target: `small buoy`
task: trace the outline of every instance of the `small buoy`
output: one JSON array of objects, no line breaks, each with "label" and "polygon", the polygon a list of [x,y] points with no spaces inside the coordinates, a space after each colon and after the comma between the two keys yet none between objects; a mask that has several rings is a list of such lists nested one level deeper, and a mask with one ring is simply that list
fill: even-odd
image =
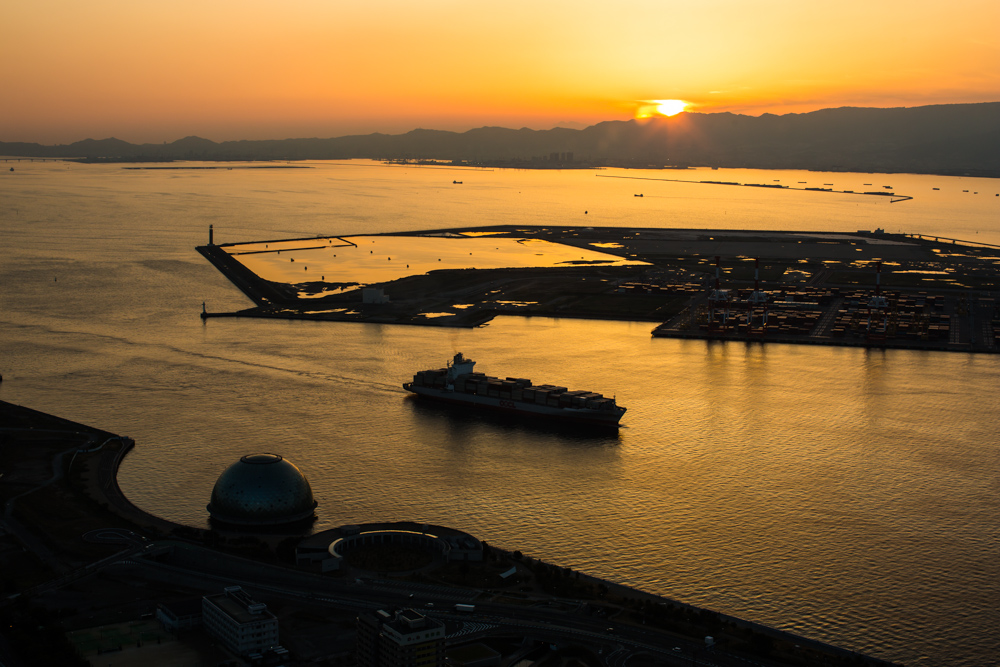
[{"label": "small buoy", "polygon": [[587,212],[589,211],[585,211],[585,214],[589,213]]}]

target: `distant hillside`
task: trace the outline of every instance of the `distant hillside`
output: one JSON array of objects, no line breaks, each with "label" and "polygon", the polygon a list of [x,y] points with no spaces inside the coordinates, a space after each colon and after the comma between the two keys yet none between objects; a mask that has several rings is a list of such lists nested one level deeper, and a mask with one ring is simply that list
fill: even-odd
[{"label": "distant hillside", "polygon": [[605,122],[580,130],[561,128],[541,130],[484,127],[461,133],[419,129],[401,135],[376,134],[327,138],[215,142],[191,136],[168,144],[135,145],[115,139],[89,140],[58,146],[0,142],[0,155],[80,158],[98,161],[195,160],[435,159],[529,167],[616,165],[623,166],[670,165],[983,175],[1000,177],[1000,102],[883,109],[869,108],[827,109],[805,114],[746,116],[728,113],[685,113],[671,118]]}]

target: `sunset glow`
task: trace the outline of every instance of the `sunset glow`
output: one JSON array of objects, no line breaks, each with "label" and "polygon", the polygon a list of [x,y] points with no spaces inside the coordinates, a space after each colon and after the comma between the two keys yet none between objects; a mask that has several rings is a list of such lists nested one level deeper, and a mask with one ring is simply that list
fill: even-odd
[{"label": "sunset glow", "polygon": [[652,100],[642,102],[638,107],[635,116],[637,118],[648,118],[656,116],[662,116],[669,117],[674,116],[685,111],[690,104],[682,100],[671,99],[669,100]]},{"label": "sunset glow", "polygon": [[995,0],[957,0],[944,12],[936,1],[875,3],[847,0],[831,11],[825,6],[780,0],[762,5],[725,0],[703,3],[627,0],[613,14],[586,0],[567,11],[560,3],[514,0],[501,6],[460,5],[452,1],[347,3],[307,0],[279,4],[228,0],[213,2],[138,3],[127,0],[74,1],[41,0],[30,3],[8,3],[0,31],[0,90],[0,141],[68,142],[114,136],[131,142],[163,142],[195,135],[215,140],[337,136],[375,132],[396,133],[422,128],[462,131],[488,125],[518,128],[583,127],[603,121],[676,114],[682,99],[688,112],[789,113],[843,106],[903,106],[1000,100],[1000,42],[994,37],[1000,6]]},{"label": "sunset glow", "polygon": [[664,116],[674,116],[684,111],[687,107],[687,103],[681,100],[657,100],[657,104],[656,109],[658,113]]}]

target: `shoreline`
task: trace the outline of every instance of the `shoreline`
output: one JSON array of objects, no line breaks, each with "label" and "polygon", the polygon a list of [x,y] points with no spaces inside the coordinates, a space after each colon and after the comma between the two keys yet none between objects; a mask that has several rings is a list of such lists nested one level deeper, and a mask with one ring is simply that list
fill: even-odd
[{"label": "shoreline", "polygon": [[[903,175],[1000,179],[1000,170],[990,169],[908,170],[874,170],[847,168],[811,168],[799,166],[771,166],[695,164],[685,165],[646,164],[642,165],[624,164],[591,164],[550,166],[533,164],[529,161],[514,163],[502,160],[474,162],[462,161],[456,164],[424,161],[404,162],[379,158],[292,158],[270,157],[157,158],[151,156],[96,158],[62,156],[0,155],[0,162],[69,162],[88,165],[136,164],[213,163],[227,164],[250,163],[243,167],[227,166],[178,166],[122,167],[126,169],[178,170],[193,169],[279,168],[311,168],[306,165],[294,164],[300,162],[347,162],[358,161],[375,162],[379,165],[433,168],[456,170],[489,171],[500,169],[535,171],[584,170],[598,171],[606,169],[673,171],[698,170],[720,170],[799,171],[807,173],[861,173],[875,175]],[[723,183],[729,185],[754,186],[750,184]],[[709,182],[703,181],[680,181],[694,183]]]},{"label": "shoreline", "polygon": [[[290,566],[256,554],[262,537],[275,542],[299,535],[294,544],[304,548],[330,540],[346,527],[305,534],[294,532],[261,533],[251,540],[253,532],[205,530],[171,522],[142,510],[129,501],[118,486],[117,471],[124,457],[135,448],[133,440],[0,400],[0,415],[6,424],[19,424],[2,430],[9,437],[34,437],[42,431],[86,436],[86,447],[75,446],[81,465],[66,464],[66,482],[93,502],[85,511],[93,525],[106,525],[108,512],[126,523],[116,527],[91,529],[81,537],[79,533],[85,526],[79,522],[59,528],[43,521],[29,529],[10,516],[12,498],[8,498],[5,526],[27,548],[37,547],[32,540],[17,537],[26,532],[33,537],[40,528],[42,540],[62,545],[52,557],[67,561],[68,568],[34,586],[0,600],[0,607],[50,594],[122,561],[167,565],[185,577],[223,574],[234,579],[251,576],[257,581],[286,582],[289,591],[306,588],[313,590],[326,586],[363,596],[375,589],[398,590],[405,601],[408,590],[423,590],[427,585],[372,572],[354,584],[316,572],[316,567]],[[671,609],[685,619],[680,627],[707,621],[721,639],[728,636],[765,637],[767,646],[795,646],[794,650],[854,664],[886,666],[893,663],[765,625],[685,603],[579,572],[576,579],[602,593],[590,602],[596,609],[607,608],[608,622],[613,619],[623,632],[640,629],[635,619]],[[511,591],[492,591],[441,582],[431,587],[433,599],[442,601],[442,612],[456,597],[490,607],[504,604]],[[538,572],[571,571],[506,549],[490,546],[490,550],[511,561],[531,581]],[[515,597],[563,605],[573,600],[538,589],[528,593],[516,592]],[[82,553],[70,546],[82,540],[92,547],[116,545],[110,554],[99,557],[91,550]],[[377,530],[415,530],[419,524],[408,522],[365,524]],[[441,526],[442,534],[468,534],[463,531]],[[675,640],[695,647],[689,635]],[[588,597],[575,599],[586,608]],[[234,549],[241,539],[248,547]],[[57,452],[54,464],[63,456]]]}]

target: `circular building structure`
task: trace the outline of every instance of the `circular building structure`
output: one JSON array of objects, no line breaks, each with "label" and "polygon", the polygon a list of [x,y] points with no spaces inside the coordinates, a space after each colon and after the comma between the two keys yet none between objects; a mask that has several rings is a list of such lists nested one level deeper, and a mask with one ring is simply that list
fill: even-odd
[{"label": "circular building structure", "polygon": [[265,453],[244,456],[237,462],[229,466],[219,477],[213,489],[210,502],[207,508],[213,520],[240,526],[266,526],[293,523],[311,518],[317,503],[313,498],[311,487],[302,473],[295,465],[276,454]]}]

